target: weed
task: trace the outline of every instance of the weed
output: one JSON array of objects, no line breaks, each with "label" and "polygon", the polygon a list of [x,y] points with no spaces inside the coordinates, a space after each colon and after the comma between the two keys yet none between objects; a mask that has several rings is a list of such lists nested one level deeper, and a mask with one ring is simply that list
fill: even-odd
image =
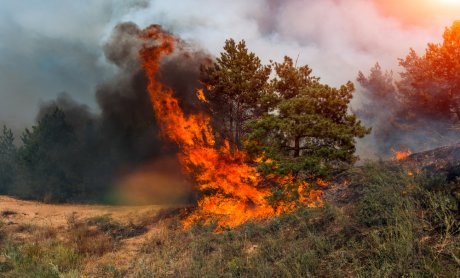
[{"label": "weed", "polygon": [[17,214],[17,212],[12,210],[6,209],[2,211],[1,214],[2,217],[7,217],[12,216]]}]

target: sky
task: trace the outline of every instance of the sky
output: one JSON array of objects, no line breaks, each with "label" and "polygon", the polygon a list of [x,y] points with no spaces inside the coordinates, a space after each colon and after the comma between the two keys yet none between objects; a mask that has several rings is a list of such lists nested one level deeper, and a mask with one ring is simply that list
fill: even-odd
[{"label": "sky", "polygon": [[117,69],[104,58],[103,47],[117,23],[132,21],[142,28],[152,24],[160,24],[166,29],[213,55],[219,55],[226,38],[245,39],[250,50],[256,53],[266,64],[271,59],[279,62],[285,54],[297,59],[299,64],[308,64],[313,70],[313,74],[322,78],[323,82],[338,86],[349,80],[355,81],[358,71],[366,71],[378,61],[383,68],[398,72],[398,58],[403,58],[411,47],[420,53],[428,42],[440,42],[445,27],[450,26],[455,19],[460,19],[460,0],[244,0],[225,1],[221,0],[83,0],[79,1],[65,0],[1,0],[0,5],[0,124],[6,123],[14,128],[22,128],[33,124],[40,104],[53,99],[63,91],[97,113],[97,107],[94,95],[97,85],[113,77]]}]

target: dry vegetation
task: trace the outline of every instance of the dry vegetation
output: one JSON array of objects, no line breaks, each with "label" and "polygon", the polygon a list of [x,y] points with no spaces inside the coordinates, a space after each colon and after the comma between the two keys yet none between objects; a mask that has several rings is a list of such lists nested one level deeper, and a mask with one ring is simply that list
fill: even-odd
[{"label": "dry vegetation", "polygon": [[446,181],[445,177],[425,174],[410,176],[396,166],[373,164],[352,170],[349,174],[349,185],[329,194],[326,207],[317,209],[301,209],[292,214],[256,223],[247,223],[235,229],[225,229],[220,233],[214,233],[215,225],[203,225],[196,223],[189,231],[180,228],[181,210],[160,210],[156,207],[120,208],[89,206],[54,206],[57,219],[65,214],[65,222],[30,221],[26,214],[33,213],[27,205],[50,206],[20,201],[1,202],[0,254],[0,277],[11,277],[266,277],[458,277],[460,273],[460,234],[458,202],[449,192],[460,185],[458,181]]}]

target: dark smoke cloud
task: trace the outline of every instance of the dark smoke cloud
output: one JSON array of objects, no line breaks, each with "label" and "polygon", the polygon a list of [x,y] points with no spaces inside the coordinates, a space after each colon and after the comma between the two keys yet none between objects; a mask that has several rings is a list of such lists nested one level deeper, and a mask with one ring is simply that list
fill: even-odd
[{"label": "dark smoke cloud", "polygon": [[137,10],[147,8],[150,1],[146,0],[101,0],[95,1],[85,0],[81,1],[53,0],[48,1],[30,0],[28,1],[2,1],[0,11],[0,124],[5,124],[19,130],[32,123],[37,112],[37,104],[44,100],[55,98],[60,92],[65,91],[78,101],[88,104],[92,110],[96,109],[93,94],[95,86],[113,76],[114,68],[105,61],[102,46],[105,38],[109,35],[112,28],[124,16]]},{"label": "dark smoke cloud", "polygon": [[[88,181],[94,187],[94,181],[104,184],[113,184],[120,178],[153,161],[170,161],[176,152],[176,147],[172,144],[162,140],[147,90],[147,79],[140,63],[138,55],[143,43],[139,37],[141,30],[134,23],[123,23],[117,25],[104,47],[104,53],[108,61],[117,67],[117,72],[113,78],[97,86],[95,95],[101,112],[97,114],[91,113],[89,107],[74,100],[67,94],[62,94],[55,100],[41,105],[36,121],[40,121],[46,114],[58,108],[64,111],[68,123],[72,126],[83,145],[81,156],[72,156],[72,164],[79,165],[84,168],[78,170]],[[158,79],[173,89],[176,97],[180,99],[186,112],[195,111],[201,109],[195,95],[198,86],[200,64],[209,62],[211,58],[204,52],[179,40],[176,52],[168,58],[164,59]],[[172,171],[183,181],[179,163],[169,163],[175,167]],[[89,155],[92,161],[88,165]],[[61,152],[69,151],[65,149]]]}]

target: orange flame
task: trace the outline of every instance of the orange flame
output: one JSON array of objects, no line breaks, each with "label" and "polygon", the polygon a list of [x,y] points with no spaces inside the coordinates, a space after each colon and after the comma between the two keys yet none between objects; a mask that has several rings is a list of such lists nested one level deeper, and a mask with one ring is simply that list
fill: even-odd
[{"label": "orange flame", "polygon": [[[204,195],[198,203],[198,207],[183,223],[186,228],[199,219],[208,222],[216,219],[219,225],[234,227],[252,219],[259,219],[272,216],[292,208],[293,204],[286,204],[276,209],[267,201],[272,192],[267,188],[260,186],[262,179],[255,166],[245,163],[248,159],[246,153],[236,149],[232,152],[227,141],[218,150],[215,146],[215,141],[209,117],[202,113],[185,115],[181,109],[178,101],[173,95],[172,90],[156,80],[156,75],[159,70],[161,58],[166,55],[173,53],[176,40],[173,36],[162,31],[159,26],[152,26],[143,31],[142,38],[147,42],[139,54],[149,81],[148,91],[162,134],[168,139],[173,141],[181,148],[178,156],[184,171],[194,177],[198,188]],[[308,190],[308,185],[305,181],[299,187],[300,201],[309,206],[322,205],[320,190]],[[197,96],[201,101],[206,101],[202,90],[198,90]],[[280,182],[287,183],[293,180],[289,177]]]},{"label": "orange flame", "polygon": [[197,91],[197,95],[196,93],[198,99],[203,102],[207,103],[208,102],[204,94],[203,89],[198,89]]},{"label": "orange flame", "polygon": [[392,151],[394,154],[393,159],[399,161],[406,159],[406,158],[412,154],[411,150],[409,149],[399,151],[392,149]]}]

